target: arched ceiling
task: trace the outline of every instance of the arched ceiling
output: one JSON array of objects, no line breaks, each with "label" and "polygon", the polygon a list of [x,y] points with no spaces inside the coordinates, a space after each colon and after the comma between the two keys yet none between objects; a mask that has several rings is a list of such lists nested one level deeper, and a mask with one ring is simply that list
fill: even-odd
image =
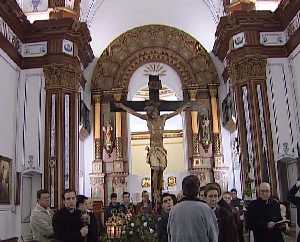
[{"label": "arched ceiling", "polygon": [[217,12],[222,12],[222,1],[218,0],[150,0],[132,0],[128,1],[120,0],[99,0],[93,15],[90,18],[90,30],[92,38],[92,48],[96,57],[99,57],[104,50],[112,41],[123,33],[135,27],[151,24],[159,24],[178,28],[189,34],[199,41],[207,51],[211,51],[214,43],[216,26],[217,26],[216,19],[220,14]]}]

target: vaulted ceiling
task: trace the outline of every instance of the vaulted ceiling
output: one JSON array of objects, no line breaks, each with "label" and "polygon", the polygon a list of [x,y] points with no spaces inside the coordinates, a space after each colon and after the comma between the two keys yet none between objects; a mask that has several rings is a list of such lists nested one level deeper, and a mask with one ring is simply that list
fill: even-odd
[{"label": "vaulted ceiling", "polygon": [[[200,42],[208,52],[212,49],[215,37],[214,37],[218,19],[223,11],[221,0],[162,0],[132,0],[128,1],[120,0],[102,0],[94,4],[94,12],[89,14],[88,18],[92,39],[92,47],[96,57],[100,56],[104,49],[116,38],[123,33],[135,27],[151,24],[160,24],[175,27],[188,33]],[[87,11],[84,12],[87,16]]]}]

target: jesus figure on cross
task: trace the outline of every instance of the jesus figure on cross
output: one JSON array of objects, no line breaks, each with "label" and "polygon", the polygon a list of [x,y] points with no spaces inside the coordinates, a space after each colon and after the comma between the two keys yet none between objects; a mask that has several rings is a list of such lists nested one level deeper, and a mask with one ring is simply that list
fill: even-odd
[{"label": "jesus figure on cross", "polygon": [[185,104],[172,113],[160,115],[159,106],[159,102],[154,102],[150,100],[146,105],[145,110],[147,114],[141,114],[130,108],[121,103],[116,103],[115,105],[131,114],[140,118],[147,121],[147,126],[149,130],[150,136],[150,147],[146,147],[147,151],[147,162],[151,168],[151,178],[152,196],[154,199],[154,203],[156,204],[160,201],[160,197],[162,190],[163,184],[163,172],[167,166],[167,152],[163,145],[163,133],[166,120],[170,119],[180,113],[186,108],[190,106],[189,102]]}]

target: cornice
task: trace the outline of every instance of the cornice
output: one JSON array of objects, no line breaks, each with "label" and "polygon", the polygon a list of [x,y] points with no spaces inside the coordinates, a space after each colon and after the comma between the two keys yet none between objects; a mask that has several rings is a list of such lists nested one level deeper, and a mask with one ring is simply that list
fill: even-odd
[{"label": "cornice", "polygon": [[[23,45],[29,44],[33,44],[41,42],[45,42],[46,54],[45,52],[38,57],[22,56],[22,51],[18,51],[6,38],[0,38],[0,46],[20,68],[42,67],[44,65],[49,63],[50,59],[55,61],[61,64],[61,60],[68,60],[63,50],[63,41],[66,40],[74,44],[73,49],[73,53],[69,54],[79,59],[83,66],[86,67],[94,58],[93,52],[90,45],[91,37],[87,25],[79,22],[70,18],[60,19],[55,19],[36,21],[32,24],[28,21],[26,17],[15,0],[2,0],[0,3],[0,16],[11,29]],[[57,56],[60,54],[59,58],[55,59],[53,55]]]},{"label": "cornice", "polygon": [[228,52],[230,39],[236,34],[243,32],[257,32],[257,35],[261,31],[266,32],[281,31],[283,28],[279,20],[275,14],[269,11],[251,11],[247,12],[236,12],[229,16],[222,17],[216,31],[216,39],[213,50],[214,54],[218,56],[222,60],[225,58]]},{"label": "cornice", "polygon": [[[226,62],[231,58],[235,58],[250,51],[250,52],[274,58],[279,57],[287,57],[300,42],[299,33],[299,29],[291,33],[288,27],[290,23],[281,21],[286,18],[294,22],[295,16],[299,15],[299,0],[297,0],[284,6],[280,5],[276,12],[262,11],[236,12],[230,16],[222,17],[216,32],[216,40],[214,45],[213,52],[216,55],[222,60],[226,58]],[[238,43],[234,41],[239,39],[238,38],[243,40]],[[281,42],[277,41],[280,36]],[[284,7],[285,11],[281,12],[281,11]],[[295,6],[292,8],[288,5]],[[266,37],[267,42],[264,42]]]}]

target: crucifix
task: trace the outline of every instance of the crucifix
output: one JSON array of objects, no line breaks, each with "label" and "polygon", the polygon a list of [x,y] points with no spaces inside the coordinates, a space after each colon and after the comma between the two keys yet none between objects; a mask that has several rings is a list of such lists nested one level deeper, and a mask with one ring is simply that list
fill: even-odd
[{"label": "crucifix", "polygon": [[[115,103],[111,110],[118,111],[123,110],[146,121],[150,135],[150,147],[146,147],[147,152],[147,162],[151,168],[151,188],[152,200],[156,206],[160,201],[163,185],[163,173],[167,165],[167,152],[163,146],[163,133],[166,120],[170,119],[183,111],[186,107],[190,106],[189,102],[185,104],[180,101],[161,101],[159,98],[159,91],[162,87],[159,76],[155,75],[149,75],[149,80],[148,84],[149,90],[149,100],[145,101],[127,101],[123,103]],[[171,113],[160,115],[160,111],[175,111]],[[146,111],[146,114],[137,113],[139,111]]]}]

